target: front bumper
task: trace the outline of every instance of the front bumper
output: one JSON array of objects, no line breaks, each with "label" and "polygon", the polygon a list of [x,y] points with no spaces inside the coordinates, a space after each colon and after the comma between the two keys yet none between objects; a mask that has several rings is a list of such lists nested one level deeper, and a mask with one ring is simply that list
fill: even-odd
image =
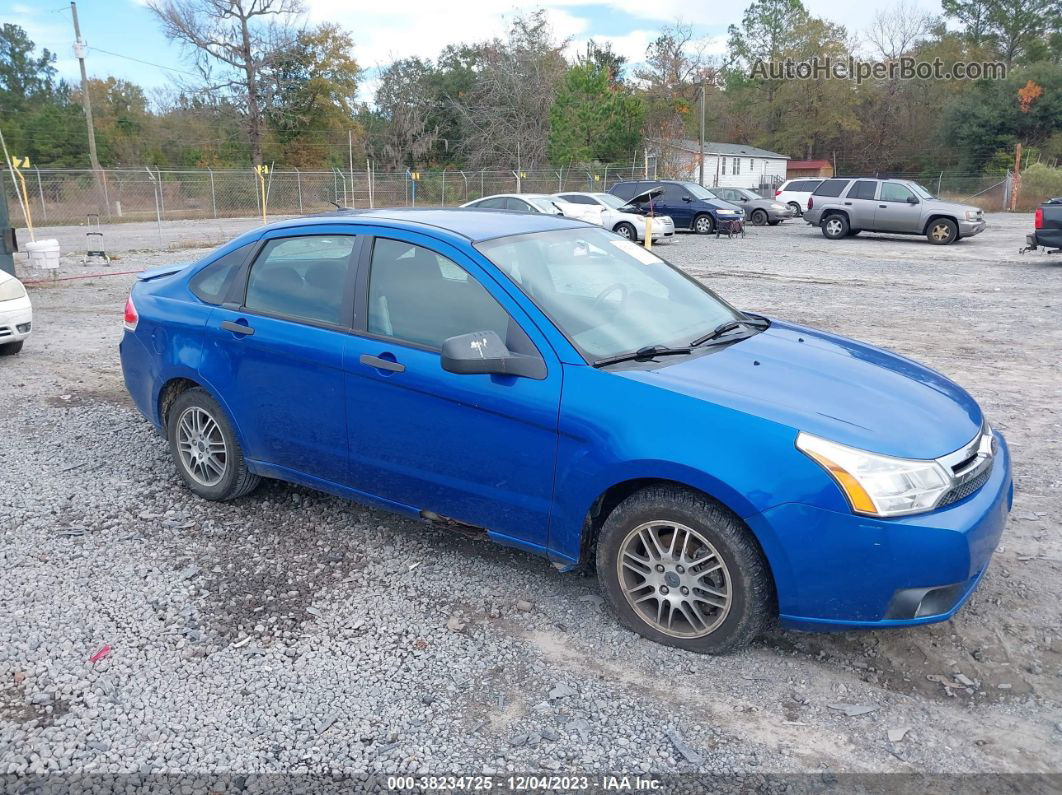
[{"label": "front bumper", "polygon": [[768,210],[768,216],[771,221],[782,221],[791,219],[797,216],[792,208],[787,206],[785,209],[779,210],[772,209]]},{"label": "front bumper", "polygon": [[[662,239],[671,238],[675,235],[675,228],[673,220],[668,216],[655,216],[652,221],[652,239],[655,241]],[[644,225],[641,231],[643,241],[645,236],[645,228]]]},{"label": "front bumper", "polygon": [[979,221],[958,221],[960,237],[968,237],[976,235],[984,231],[986,227],[986,223],[983,219]]},{"label": "front bumper", "polygon": [[781,622],[789,628],[817,631],[905,627],[946,620],[956,613],[979,583],[1002,534],[1013,500],[1010,453],[1004,438],[997,430],[998,447],[990,478],[978,491],[959,502],[926,514],[884,519],[842,513],[797,503],[783,504],[745,519],[763,544],[775,577]]},{"label": "front bumper", "polygon": [[[23,340],[29,336],[32,330],[32,308],[28,296],[0,303],[0,344],[16,342]],[[4,306],[8,304],[12,306]]]}]

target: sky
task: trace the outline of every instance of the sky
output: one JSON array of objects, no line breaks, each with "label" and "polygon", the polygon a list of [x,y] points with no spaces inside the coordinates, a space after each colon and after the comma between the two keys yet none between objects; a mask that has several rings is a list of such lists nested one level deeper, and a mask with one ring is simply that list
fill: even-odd
[{"label": "sky", "polygon": [[[433,57],[447,44],[482,40],[504,33],[513,15],[545,7],[554,32],[561,38],[570,37],[572,53],[581,49],[589,38],[609,42],[634,65],[644,60],[645,48],[663,26],[680,21],[692,25],[697,36],[707,40],[709,53],[724,53],[727,26],[739,23],[744,9],[752,0],[713,4],[700,0],[542,0],[528,3],[515,0],[372,0],[306,0],[308,23],[337,22],[350,31],[355,41],[355,58],[367,70],[358,97],[371,102],[378,67],[408,56]],[[78,9],[83,38],[88,46],[86,61],[90,76],[114,75],[150,88],[168,85],[188,66],[179,47],[167,41],[144,0],[79,0]],[[80,76],[72,48],[74,38],[69,4],[54,0],[0,0],[0,22],[20,24],[38,46],[56,52],[59,75],[75,82]],[[845,25],[856,38],[871,24],[877,12],[893,7],[900,0],[803,0],[811,13]],[[931,14],[940,14],[940,0],[902,0]]]}]

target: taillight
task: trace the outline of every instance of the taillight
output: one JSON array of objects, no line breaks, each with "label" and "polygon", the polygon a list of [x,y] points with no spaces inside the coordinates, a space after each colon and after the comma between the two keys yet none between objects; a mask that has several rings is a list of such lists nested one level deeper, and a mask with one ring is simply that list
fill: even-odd
[{"label": "taillight", "polygon": [[1043,229],[1043,208],[1037,208],[1035,212],[1034,221],[1034,229]]},{"label": "taillight", "polygon": [[774,194],[776,198],[782,194],[782,190],[778,189],[779,190],[776,190]]},{"label": "taillight", "polygon": [[809,196],[807,204],[809,210],[813,207],[813,197]]},{"label": "taillight", "polygon": [[127,300],[124,311],[124,317],[123,324],[125,329],[129,331],[135,331],[138,323],[138,314],[130,294]]}]

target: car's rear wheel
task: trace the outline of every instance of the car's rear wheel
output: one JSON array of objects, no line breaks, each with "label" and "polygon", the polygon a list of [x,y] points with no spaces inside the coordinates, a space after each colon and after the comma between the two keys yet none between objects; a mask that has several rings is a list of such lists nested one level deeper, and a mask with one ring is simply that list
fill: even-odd
[{"label": "car's rear wheel", "polygon": [[694,231],[699,234],[710,234],[714,231],[715,223],[711,215],[707,214],[700,214],[694,219],[693,226]]},{"label": "car's rear wheel", "polygon": [[620,222],[614,227],[613,231],[627,239],[637,241],[637,233],[633,225],[628,222]]},{"label": "car's rear wheel", "polygon": [[18,354],[23,349],[24,340],[20,340],[20,341],[8,343],[0,345],[0,356],[5,356]]},{"label": "car's rear wheel", "polygon": [[750,219],[752,224],[756,226],[761,226],[767,224],[768,220],[768,215],[763,209],[756,209],[751,214]]},{"label": "car's rear wheel", "polygon": [[848,235],[849,231],[849,224],[847,218],[840,214],[831,214],[822,219],[821,226],[822,234],[829,239],[839,239]]},{"label": "car's rear wheel", "polygon": [[940,245],[946,245],[952,243],[958,239],[958,228],[955,222],[950,219],[944,218],[932,220],[927,230],[927,238],[931,244]]},{"label": "car's rear wheel", "polygon": [[780,219],[776,220],[771,220],[767,223],[771,226],[776,226],[781,223]]},{"label": "car's rear wheel", "polygon": [[249,493],[259,484],[259,478],[248,470],[240,447],[231,424],[220,406],[204,389],[192,388],[180,394],[171,407],[167,419],[167,434],[179,474],[191,490],[200,497],[211,500],[231,500]]},{"label": "car's rear wheel", "polygon": [[723,653],[744,646],[761,631],[770,616],[773,603],[773,586],[763,554],[743,523],[721,505],[699,493],[677,487],[661,486],[640,490],[617,506],[605,521],[598,540],[597,569],[602,588],[622,624],[653,641],[701,653]]}]

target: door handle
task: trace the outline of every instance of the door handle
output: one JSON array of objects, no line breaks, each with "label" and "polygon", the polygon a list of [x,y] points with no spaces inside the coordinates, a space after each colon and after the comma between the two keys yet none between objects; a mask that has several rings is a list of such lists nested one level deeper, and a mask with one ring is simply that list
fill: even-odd
[{"label": "door handle", "polygon": [[884,204],[879,204],[878,207],[882,209],[886,209],[888,205]]},{"label": "door handle", "polygon": [[851,206],[853,202],[847,201],[843,203],[847,206]]},{"label": "door handle", "polygon": [[248,325],[230,321],[222,321],[220,324],[220,328],[237,334],[246,335],[253,335],[256,331]]},{"label": "door handle", "polygon": [[362,354],[359,359],[360,363],[381,370],[399,373],[404,372],[406,368],[403,364],[379,357],[366,354]]}]

